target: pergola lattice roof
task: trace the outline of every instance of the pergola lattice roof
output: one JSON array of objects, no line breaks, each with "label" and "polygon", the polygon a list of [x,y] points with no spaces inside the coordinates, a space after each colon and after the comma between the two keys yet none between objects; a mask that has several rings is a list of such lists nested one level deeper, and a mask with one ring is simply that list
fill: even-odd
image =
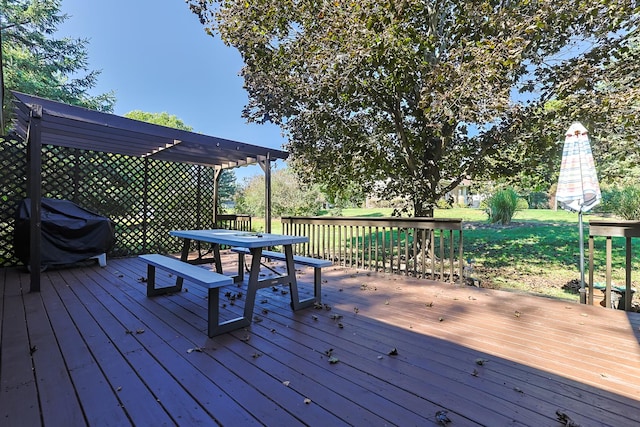
[{"label": "pergola lattice roof", "polygon": [[87,109],[17,92],[12,92],[15,97],[16,122],[14,127],[21,136],[26,138],[33,106],[42,106],[41,131],[41,144],[60,146],[141,157],[149,157],[153,159],[210,166],[219,169],[226,169],[253,164],[267,160],[287,159],[288,155],[286,151],[278,150],[148,123],[102,112]]}]

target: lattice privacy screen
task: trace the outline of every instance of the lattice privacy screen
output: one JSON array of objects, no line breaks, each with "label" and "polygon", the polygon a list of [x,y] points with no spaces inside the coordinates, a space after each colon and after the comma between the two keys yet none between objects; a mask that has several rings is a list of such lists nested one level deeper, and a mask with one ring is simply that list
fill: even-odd
[{"label": "lattice privacy screen", "polygon": [[[113,220],[116,226],[116,243],[109,255],[114,257],[131,256],[147,252],[176,253],[181,250],[181,241],[168,235],[171,229],[197,229],[213,227],[213,208],[214,170],[208,167],[157,161],[127,156],[50,146],[44,146],[42,152],[42,197],[66,199]],[[28,170],[25,143],[0,138],[0,267],[15,266],[20,262],[13,255],[13,222],[17,205],[26,195]]]}]

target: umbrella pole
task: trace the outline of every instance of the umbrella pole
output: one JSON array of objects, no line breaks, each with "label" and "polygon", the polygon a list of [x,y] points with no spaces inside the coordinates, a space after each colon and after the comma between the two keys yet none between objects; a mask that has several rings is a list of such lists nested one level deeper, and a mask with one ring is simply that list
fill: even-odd
[{"label": "umbrella pole", "polygon": [[579,291],[581,304],[586,304],[586,294],[584,276],[584,243],[583,222],[583,218],[582,207],[579,212],[579,234],[580,256],[579,266],[580,268],[580,287]]}]

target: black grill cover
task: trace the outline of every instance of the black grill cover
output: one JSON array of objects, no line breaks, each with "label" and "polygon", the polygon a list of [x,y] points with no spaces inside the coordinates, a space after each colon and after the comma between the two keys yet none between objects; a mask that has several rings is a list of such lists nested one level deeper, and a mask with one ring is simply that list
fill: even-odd
[{"label": "black grill cover", "polygon": [[[42,231],[41,266],[71,264],[109,251],[114,242],[114,228],[111,220],[87,210],[67,200],[43,198],[41,202],[41,227]],[[25,265],[29,264],[30,228],[30,198],[21,201],[16,212],[14,238],[14,249],[16,257]]]}]

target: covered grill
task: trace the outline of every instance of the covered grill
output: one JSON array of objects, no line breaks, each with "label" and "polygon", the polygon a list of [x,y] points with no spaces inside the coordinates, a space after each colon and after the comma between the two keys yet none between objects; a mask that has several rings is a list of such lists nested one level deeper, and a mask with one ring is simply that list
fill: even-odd
[{"label": "covered grill", "polygon": [[[98,256],[101,266],[104,262],[105,256],[114,243],[114,227],[110,219],[85,209],[68,200],[41,198],[41,228],[42,232],[41,247],[41,268],[50,266],[70,264]],[[31,203],[29,198],[20,201],[15,217],[14,246],[15,255],[23,264],[28,265],[30,257],[30,223]]]}]

